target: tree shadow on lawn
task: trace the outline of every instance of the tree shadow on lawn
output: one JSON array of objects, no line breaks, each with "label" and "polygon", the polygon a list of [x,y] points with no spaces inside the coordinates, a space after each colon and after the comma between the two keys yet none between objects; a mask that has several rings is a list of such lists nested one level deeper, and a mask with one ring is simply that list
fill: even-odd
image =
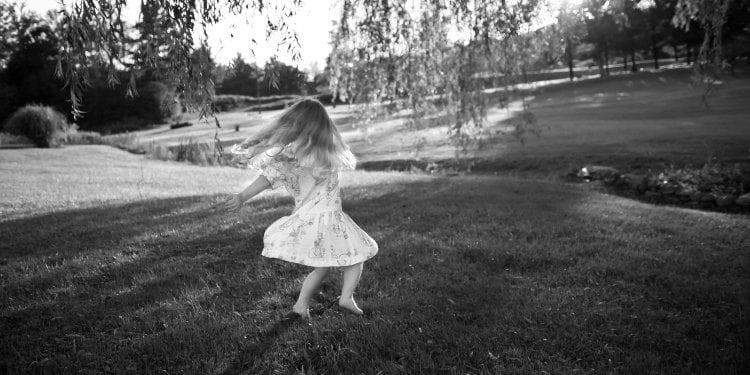
[{"label": "tree shadow on lawn", "polygon": [[[189,197],[136,202],[120,206],[58,212],[0,223],[0,269],[4,273],[2,299],[7,304],[0,318],[0,327],[6,334],[0,353],[9,368],[24,369],[41,355],[56,357],[57,369],[91,367],[111,360],[118,369],[132,362],[143,368],[195,369],[210,362],[216,365],[205,372],[223,369],[230,372],[263,367],[263,359],[291,329],[309,341],[309,332],[284,315],[292,303],[303,267],[260,258],[263,230],[275,219],[291,210],[292,200],[267,198],[254,201],[241,218],[199,208],[214,197]],[[572,209],[587,194],[581,189],[561,189],[559,185],[526,180],[467,178],[389,183],[352,189],[356,200],[345,199],[344,210],[380,243],[380,254],[368,262],[358,294],[363,301],[377,301],[376,318],[418,320],[428,329],[446,318],[453,305],[464,306],[452,318],[464,323],[447,334],[444,350],[470,339],[486,326],[497,327],[498,307],[518,298],[520,305],[529,297],[507,295],[514,282],[506,276],[556,273],[598,253],[582,254],[574,260],[568,250],[557,250],[554,237],[569,235],[576,227],[570,226]],[[70,350],[62,342],[72,335],[84,336],[78,347],[94,353],[94,362],[62,355]],[[356,321],[334,319],[325,312],[318,319],[325,324],[357,327]],[[507,307],[504,312],[517,322],[528,318]],[[478,297],[487,297],[486,305],[475,306]],[[420,311],[416,318],[408,316],[409,309]],[[58,270],[48,271],[44,264],[50,264]],[[538,251],[525,251],[538,243]],[[326,293],[337,293],[333,288],[325,288]],[[126,346],[116,344],[128,339]]]}]

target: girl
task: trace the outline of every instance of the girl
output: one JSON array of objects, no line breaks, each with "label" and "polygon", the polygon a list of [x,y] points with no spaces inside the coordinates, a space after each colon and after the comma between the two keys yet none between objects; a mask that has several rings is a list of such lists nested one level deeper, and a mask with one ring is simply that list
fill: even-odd
[{"label": "girl", "polygon": [[242,204],[265,189],[283,187],[294,197],[295,207],[292,213],[275,221],[265,231],[262,255],[313,267],[313,271],[304,280],[298,299],[291,310],[305,319],[309,319],[309,301],[331,267],[343,268],[343,279],[339,306],[356,314],[363,314],[352,297],[363,268],[363,262],[377,254],[378,248],[376,242],[342,211],[338,171],[355,168],[356,160],[320,102],[312,99],[305,99],[296,103],[269,127],[231,150],[235,153],[254,155],[253,151],[242,151],[242,149],[265,149],[250,160],[250,166],[260,170],[260,175],[240,193],[232,195],[225,203],[225,208],[237,212]]}]

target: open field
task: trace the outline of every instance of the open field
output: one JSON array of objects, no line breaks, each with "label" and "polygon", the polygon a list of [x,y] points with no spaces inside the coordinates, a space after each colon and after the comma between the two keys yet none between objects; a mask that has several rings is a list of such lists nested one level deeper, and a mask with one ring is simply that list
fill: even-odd
[{"label": "open field", "polygon": [[[747,374],[748,332],[750,217],[652,205],[597,192],[586,186],[511,177],[474,176],[447,178],[389,172],[352,172],[344,175],[344,209],[380,243],[380,254],[367,263],[358,296],[370,313],[364,317],[347,316],[329,307],[337,294],[338,278],[327,281],[320,295],[312,325],[284,318],[294,299],[306,269],[259,257],[263,231],[271,222],[291,210],[292,201],[273,191],[255,199],[238,215],[209,209],[222,192],[234,190],[249,178],[248,171],[219,167],[209,168],[155,161],[104,146],[79,146],[53,150],[0,150],[0,331],[0,372],[99,373],[404,373],[688,373]],[[630,125],[661,114],[644,111],[622,121]],[[581,108],[614,98],[593,96],[590,102],[576,102]],[[718,127],[732,128],[734,118],[730,113]],[[595,131],[593,110],[584,126]],[[683,125],[680,130],[699,132],[702,127]],[[718,132],[727,145],[733,140]]]},{"label": "open field", "polygon": [[[483,129],[486,147],[464,155],[477,160],[476,169],[489,172],[527,172],[546,177],[555,176],[588,163],[611,165],[623,169],[663,168],[672,164],[679,166],[688,164],[701,165],[711,158],[729,162],[750,162],[750,107],[746,104],[750,99],[750,77],[744,72],[719,84],[709,100],[709,109],[701,103],[701,91],[690,86],[690,72],[684,69],[673,69],[656,73],[644,72],[561,84],[535,89],[526,98],[542,132],[540,138],[528,134],[523,145],[506,132],[511,128],[521,107],[519,100],[512,101],[508,109],[491,108],[488,117],[489,125]],[[446,136],[447,126],[438,124],[419,129],[409,127],[403,114],[384,119],[365,126],[355,124],[353,107],[340,106],[328,109],[364,166],[387,166],[394,161],[450,159],[456,154],[457,149]],[[224,144],[237,143],[278,115],[279,111],[262,113],[232,112],[218,115],[223,127],[219,135]],[[180,129],[160,128],[139,133],[142,141],[175,144],[189,137],[208,141],[212,139],[216,128],[211,123]],[[234,132],[234,125],[240,125],[240,132]]]}]

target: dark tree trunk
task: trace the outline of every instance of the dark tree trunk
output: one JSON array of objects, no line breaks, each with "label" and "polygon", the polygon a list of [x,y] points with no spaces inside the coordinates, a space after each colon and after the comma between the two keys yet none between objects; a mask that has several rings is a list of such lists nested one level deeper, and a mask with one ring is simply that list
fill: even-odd
[{"label": "dark tree trunk", "polygon": [[659,64],[658,47],[655,41],[656,40],[652,40],[652,54],[654,62],[654,67],[657,71],[659,68]]},{"label": "dark tree trunk", "polygon": [[686,61],[689,66],[692,62],[692,53],[690,45],[686,45]]},{"label": "dark tree trunk", "polygon": [[569,77],[572,82],[574,80],[573,53],[573,49],[572,42],[570,39],[566,39],[565,48],[565,53],[567,61],[567,63],[569,71]]},{"label": "dark tree trunk", "polygon": [[677,62],[679,61],[679,53],[678,46],[675,44],[673,44],[674,57],[674,61]]},{"label": "dark tree trunk", "polygon": [[569,75],[570,80],[573,81],[574,79],[573,62],[573,60],[572,59],[568,59],[568,63]]},{"label": "dark tree trunk", "polygon": [[635,50],[631,50],[630,52],[631,56],[631,60],[632,64],[631,68],[631,72],[637,72],[638,70],[636,59]]},{"label": "dark tree trunk", "polygon": [[605,48],[604,53],[604,62],[606,74],[606,76],[608,76],[610,75],[609,64],[609,54],[608,49]]},{"label": "dark tree trunk", "polygon": [[627,71],[628,67],[627,59],[627,54],[625,53],[623,53],[623,71]]}]

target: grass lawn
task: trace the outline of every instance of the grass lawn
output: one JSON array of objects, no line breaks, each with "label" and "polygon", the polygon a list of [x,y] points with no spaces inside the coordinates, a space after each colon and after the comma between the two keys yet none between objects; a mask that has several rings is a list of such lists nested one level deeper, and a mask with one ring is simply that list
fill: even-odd
[{"label": "grass lawn", "polygon": [[[485,134],[485,147],[465,155],[479,159],[475,171],[494,172],[511,172],[547,178],[559,176],[587,164],[601,164],[632,171],[659,170],[670,166],[703,165],[710,159],[732,163],[750,163],[750,71],[739,69],[736,77],[727,77],[709,98],[709,108],[703,107],[700,90],[691,86],[690,70],[678,69],[613,76],[603,79],[591,79],[539,88],[526,98],[542,132],[540,138],[528,134],[523,145],[512,136],[498,132],[510,130],[522,105],[518,100],[512,102],[507,110],[490,106]],[[380,169],[394,161],[415,160],[443,160],[453,158],[457,149],[447,137],[448,124],[444,121],[420,128],[409,127],[403,114],[380,120],[368,125],[356,125],[354,107],[342,105],[328,109],[354,151],[368,168]],[[258,113],[238,111],[218,114],[223,125],[218,134],[225,144],[237,143],[277,116],[280,111]],[[167,126],[136,133],[142,141],[169,144],[176,144],[191,137],[197,140],[212,141],[216,129],[213,123],[201,124],[170,131]],[[240,126],[240,132],[234,132],[234,126]]]},{"label": "grass lawn", "polygon": [[250,177],[247,171],[159,162],[103,146],[79,146],[55,150],[0,150],[0,332],[0,372],[253,374],[260,373],[612,373],[739,374],[748,372],[748,282],[750,217],[651,205],[597,192],[588,186],[510,177],[439,177],[381,172],[352,172],[344,175],[344,209],[380,243],[380,253],[367,264],[357,296],[370,313],[364,317],[349,316],[330,307],[338,292],[338,274],[327,282],[319,296],[312,325],[285,319],[307,269],[259,257],[265,227],[292,209],[292,199],[271,192],[252,200],[239,215],[209,209],[221,193],[236,189]]},{"label": "grass lawn", "polygon": [[551,88],[536,95],[529,105],[544,130],[540,138],[530,137],[525,145],[513,144],[503,153],[498,154],[496,163],[509,169],[521,167],[551,173],[561,170],[567,171],[592,163],[612,166],[627,170],[638,170],[689,165],[700,166],[712,159],[732,163],[750,163],[750,106],[746,105],[750,97],[750,76],[746,72],[735,78],[727,78],[708,99],[709,107],[702,106],[701,90],[691,87],[689,72],[681,70],[616,76],[603,80],[593,80]]}]

